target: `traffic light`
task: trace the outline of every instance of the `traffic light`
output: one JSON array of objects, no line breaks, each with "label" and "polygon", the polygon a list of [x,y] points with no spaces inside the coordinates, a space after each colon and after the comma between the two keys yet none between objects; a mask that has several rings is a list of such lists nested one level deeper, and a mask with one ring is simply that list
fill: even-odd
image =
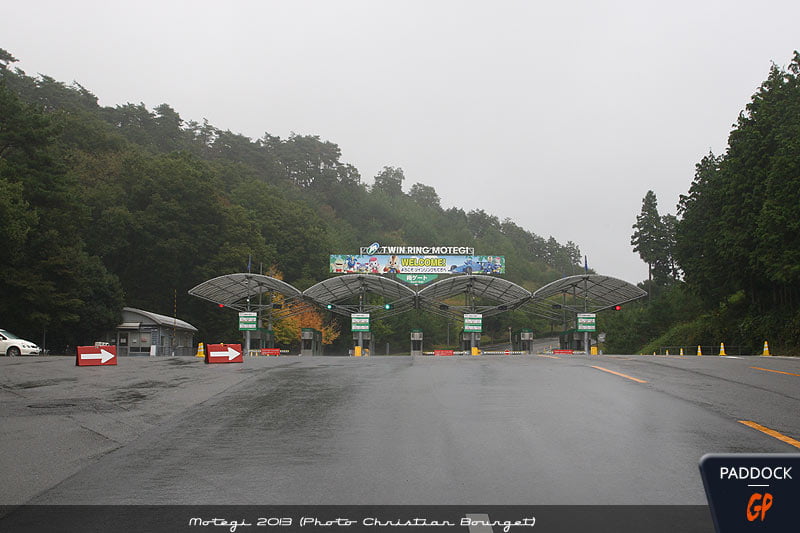
[{"label": "traffic light", "polygon": [[330,303],[329,303],[327,304],[326,305],[326,309],[331,310],[335,308],[335,305]]},{"label": "traffic light", "polygon": [[390,303],[385,303],[384,305],[384,309],[388,310],[392,308],[392,304]]},{"label": "traffic light", "polygon": [[621,311],[622,309],[622,305],[614,305],[612,308],[612,310],[617,311]]}]

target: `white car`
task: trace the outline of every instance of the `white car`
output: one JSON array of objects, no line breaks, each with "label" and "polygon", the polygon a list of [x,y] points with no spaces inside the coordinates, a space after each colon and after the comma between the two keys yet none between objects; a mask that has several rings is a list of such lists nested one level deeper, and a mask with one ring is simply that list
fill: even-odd
[{"label": "white car", "polygon": [[22,355],[38,355],[41,353],[41,349],[34,343],[20,338],[13,334],[5,330],[0,329],[0,354],[4,354],[10,357]]}]

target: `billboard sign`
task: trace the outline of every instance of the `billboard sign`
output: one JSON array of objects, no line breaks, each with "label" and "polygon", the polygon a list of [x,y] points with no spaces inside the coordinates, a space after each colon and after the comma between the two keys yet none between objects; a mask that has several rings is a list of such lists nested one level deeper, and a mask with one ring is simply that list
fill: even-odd
[{"label": "billboard sign", "polygon": [[339,254],[330,256],[330,273],[337,273],[406,274],[480,274],[489,275],[505,273],[505,257],[493,255],[484,256],[468,255],[419,255],[405,254],[389,255],[373,254],[355,255]]}]

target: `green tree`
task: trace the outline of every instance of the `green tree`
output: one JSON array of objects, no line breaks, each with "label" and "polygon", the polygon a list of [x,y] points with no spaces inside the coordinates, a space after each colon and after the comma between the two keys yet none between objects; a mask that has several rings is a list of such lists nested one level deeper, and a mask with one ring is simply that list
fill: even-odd
[{"label": "green tree", "polygon": [[15,218],[3,227],[8,238],[9,252],[0,256],[0,316],[8,327],[35,338],[45,330],[55,343],[72,344],[80,340],[86,342],[99,332],[114,325],[121,310],[121,293],[118,281],[86,247],[81,234],[87,223],[87,211],[81,201],[75,175],[68,168],[63,150],[58,141],[64,122],[61,115],[43,112],[41,106],[24,103],[7,89],[4,79],[0,84],[0,185],[5,197],[0,204],[0,216]]},{"label": "green tree", "polygon": [[440,198],[433,187],[419,183],[415,183],[411,188],[409,192],[409,197],[415,201],[420,206],[427,209],[441,209]]},{"label": "green tree", "polygon": [[402,195],[402,188],[405,177],[402,168],[388,166],[384,166],[382,170],[375,176],[372,191],[380,191],[391,197],[396,197]]},{"label": "green tree", "polygon": [[662,220],[658,212],[656,194],[650,189],[643,199],[641,212],[636,218],[636,222],[633,226],[634,232],[631,238],[631,244],[644,262],[648,265],[648,280],[652,281],[654,266],[664,254],[663,243],[663,233]]},{"label": "green tree", "polygon": [[4,243],[4,256],[16,256],[24,253],[24,245],[31,230],[36,226],[38,219],[35,212],[31,210],[29,205],[23,197],[23,188],[21,183],[12,183],[4,178],[0,178],[0,242]]},{"label": "green tree", "polygon": [[14,63],[18,61],[13,55],[4,49],[0,47],[0,70],[4,70],[7,69],[9,64]]},{"label": "green tree", "polygon": [[676,255],[688,288],[701,296],[720,324],[720,331],[757,349],[767,336],[777,345],[781,342],[796,349],[800,335],[800,269],[798,265],[800,198],[797,191],[800,186],[800,56],[796,51],[787,70],[773,65],[768,76],[739,117],[729,137],[727,152],[721,157],[708,156],[700,162],[688,195],[681,197],[676,234]]}]

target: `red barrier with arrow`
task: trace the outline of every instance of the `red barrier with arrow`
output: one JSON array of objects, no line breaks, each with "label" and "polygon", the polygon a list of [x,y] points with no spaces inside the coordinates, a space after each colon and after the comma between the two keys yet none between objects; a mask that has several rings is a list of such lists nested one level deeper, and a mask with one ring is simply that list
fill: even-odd
[{"label": "red barrier with arrow", "polygon": [[207,364],[228,363],[242,363],[244,362],[241,344],[208,344],[206,350],[206,356],[205,361]]},{"label": "red barrier with arrow", "polygon": [[77,346],[76,366],[117,366],[117,361],[116,346],[109,346],[104,345],[100,346]]}]

